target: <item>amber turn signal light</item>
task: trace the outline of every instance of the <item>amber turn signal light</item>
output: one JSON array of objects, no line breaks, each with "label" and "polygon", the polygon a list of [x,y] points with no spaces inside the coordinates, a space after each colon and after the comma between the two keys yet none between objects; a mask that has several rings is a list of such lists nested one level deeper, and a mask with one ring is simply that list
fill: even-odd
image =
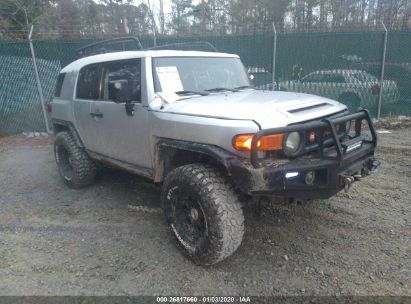
[{"label": "amber turn signal light", "polygon": [[[265,151],[282,150],[283,146],[283,142],[284,134],[273,134],[271,135],[264,136],[257,142],[257,151]],[[251,147],[252,139],[254,135],[252,134],[244,134],[242,135],[238,135],[233,138],[233,146],[236,150],[245,151],[250,151]]]}]

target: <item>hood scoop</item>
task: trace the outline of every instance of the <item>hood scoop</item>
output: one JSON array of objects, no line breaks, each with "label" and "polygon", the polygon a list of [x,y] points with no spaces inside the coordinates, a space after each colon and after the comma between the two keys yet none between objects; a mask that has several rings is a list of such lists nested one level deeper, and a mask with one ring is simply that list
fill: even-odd
[{"label": "hood scoop", "polygon": [[325,102],[324,103],[320,103],[304,106],[292,109],[287,109],[288,114],[289,113],[296,114],[305,114],[309,111],[313,110],[314,109],[322,108],[322,110],[327,107],[332,107],[333,105],[329,103]]}]

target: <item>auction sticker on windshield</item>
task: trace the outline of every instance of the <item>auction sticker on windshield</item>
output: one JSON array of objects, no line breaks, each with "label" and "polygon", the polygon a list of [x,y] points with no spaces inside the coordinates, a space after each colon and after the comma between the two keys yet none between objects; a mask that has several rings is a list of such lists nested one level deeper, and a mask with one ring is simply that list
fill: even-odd
[{"label": "auction sticker on windshield", "polygon": [[184,91],[183,87],[178,70],[176,66],[165,66],[163,67],[156,67],[157,74],[160,82],[161,86],[163,92],[173,92]]}]

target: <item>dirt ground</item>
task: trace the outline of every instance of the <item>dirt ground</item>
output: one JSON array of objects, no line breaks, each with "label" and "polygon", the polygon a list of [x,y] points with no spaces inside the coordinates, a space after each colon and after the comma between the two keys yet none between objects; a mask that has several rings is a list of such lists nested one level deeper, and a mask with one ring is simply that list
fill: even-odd
[{"label": "dirt ground", "polygon": [[194,265],[180,254],[173,244],[160,208],[159,189],[148,181],[119,171],[107,170],[93,186],[80,190],[71,190],[64,185],[57,171],[50,142],[46,139],[0,138],[0,295],[251,295],[411,295],[410,241],[411,237],[411,129],[400,129],[388,134],[381,134],[377,156],[383,163],[377,173],[353,185],[350,194],[340,193],[334,198],[302,204],[278,204],[259,216],[246,209],[246,231],[243,243],[234,255],[219,265],[206,268]]}]

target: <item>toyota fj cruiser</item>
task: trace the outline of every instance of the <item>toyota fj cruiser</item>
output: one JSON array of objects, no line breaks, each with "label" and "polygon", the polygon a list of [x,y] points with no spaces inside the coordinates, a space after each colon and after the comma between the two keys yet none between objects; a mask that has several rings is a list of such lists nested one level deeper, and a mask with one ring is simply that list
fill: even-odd
[{"label": "toyota fj cruiser", "polygon": [[[216,264],[229,256],[241,245],[244,229],[243,212],[239,197],[282,197],[302,199],[328,198],[377,168],[380,163],[373,158],[377,137],[368,112],[361,109],[355,113],[348,113],[346,106],[333,100],[307,94],[256,90],[251,86],[243,64],[237,55],[216,52],[173,50],[162,48],[134,51],[123,51],[92,55],[86,53],[84,48],[78,52],[84,57],[64,67],[58,78],[55,96],[52,103],[52,119],[55,136],[54,147],[55,158],[61,175],[68,187],[77,188],[91,184],[96,179],[96,162],[103,162],[146,177],[162,185],[161,199],[168,224],[178,246],[194,262],[204,265]],[[87,50],[97,50],[95,44]]]}]

